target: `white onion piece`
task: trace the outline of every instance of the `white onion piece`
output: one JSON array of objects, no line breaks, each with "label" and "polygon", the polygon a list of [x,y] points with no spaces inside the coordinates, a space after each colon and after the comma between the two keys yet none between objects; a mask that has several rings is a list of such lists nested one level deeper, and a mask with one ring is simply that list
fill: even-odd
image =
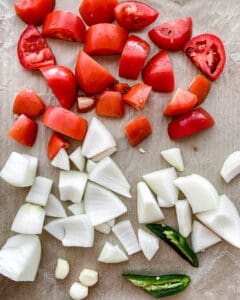
[{"label": "white onion piece", "polygon": [[163,199],[162,198],[157,196],[157,199],[159,207],[164,208],[169,208],[174,206],[176,204],[168,202],[167,200]]},{"label": "white onion piece", "polygon": [[23,204],[18,211],[15,217],[11,227],[11,230],[18,233],[27,234],[41,234],[45,217],[45,211],[42,207],[33,204],[27,203],[28,204]]},{"label": "white onion piece", "polygon": [[146,223],[150,223],[157,222],[165,218],[164,217],[164,216],[154,197],[152,193],[148,187],[144,182],[139,182],[137,185],[137,205],[138,221],[143,224]]},{"label": "white onion piece", "polygon": [[196,214],[196,217],[204,224],[214,232],[226,241],[238,248],[240,248],[240,217],[238,212],[235,206],[232,202],[226,195],[219,196],[219,207],[215,210],[213,210]]},{"label": "white onion piece", "polygon": [[146,231],[139,228],[138,231],[138,238],[141,250],[143,251],[145,257],[150,261],[154,256],[158,250],[160,241],[159,238],[158,238],[147,232]]},{"label": "white onion piece", "polygon": [[199,222],[195,220],[192,227],[193,227],[191,237],[191,242],[193,250],[197,253],[206,249],[216,244],[222,240],[215,234],[206,227]]},{"label": "white onion piece", "polygon": [[84,191],[87,181],[88,177],[86,173],[77,171],[60,171],[59,184],[60,199],[63,201],[69,200],[75,203],[79,203],[81,202]]},{"label": "white onion piece", "polygon": [[38,236],[34,235],[27,235],[19,234],[9,238],[0,251],[0,274],[1,274],[15,281],[34,281],[36,276],[41,256],[41,246],[40,241]]},{"label": "white onion piece", "polygon": [[106,223],[102,223],[104,224],[100,224],[94,227],[95,229],[96,230],[104,234],[109,234],[111,231],[111,227]]},{"label": "white onion piece", "polygon": [[121,243],[127,251],[128,255],[131,255],[141,251],[137,238],[130,221],[129,220],[125,220],[118,223],[112,227],[112,230]]},{"label": "white onion piece", "polygon": [[74,216],[75,215],[85,214],[84,203],[82,202],[78,203],[75,203],[69,206],[68,207],[68,208],[71,212]]},{"label": "white onion piece", "polygon": [[174,206],[178,198],[178,194],[179,192],[173,181],[177,178],[177,174],[175,169],[172,167],[173,168],[168,168],[152,172],[143,176],[143,179],[157,196],[160,207],[165,202],[169,203],[167,207]]},{"label": "white onion piece", "polygon": [[86,165],[86,172],[89,173],[92,171],[97,164],[97,163],[89,159],[88,158]]},{"label": "white onion piece", "polygon": [[110,226],[111,227],[113,227],[115,224],[115,219],[113,219],[111,220],[106,222],[106,224]]},{"label": "white onion piece", "polygon": [[60,279],[62,280],[66,278],[69,273],[70,267],[68,261],[64,259],[60,258],[57,259],[57,264],[55,270],[55,278]]},{"label": "white onion piece", "polygon": [[86,213],[89,217],[94,227],[95,226],[104,223],[110,220],[126,213],[127,212],[127,208],[119,198],[119,197],[112,192],[92,182],[88,182],[86,189],[84,198],[85,208]]},{"label": "white onion piece", "polygon": [[83,171],[85,167],[86,159],[82,154],[82,150],[81,146],[78,146],[69,156],[70,159],[75,166],[81,171]]},{"label": "white onion piece", "polygon": [[175,185],[183,192],[190,204],[192,208],[193,213],[198,213],[203,211],[212,210],[217,208],[219,204],[219,196],[216,190],[212,184],[205,178],[201,176],[196,174],[191,174],[193,175],[178,178],[174,181]]},{"label": "white onion piece", "polygon": [[173,148],[169,149],[161,151],[161,154],[166,161],[172,166],[176,168],[179,171],[184,171],[184,166],[182,157],[181,152],[182,151],[178,148]]},{"label": "white onion piece", "polygon": [[48,232],[51,235],[57,239],[61,241],[63,240],[65,233],[65,231],[63,225],[66,218],[64,218],[60,219],[54,220],[50,222],[44,226],[44,230]]},{"label": "white onion piece", "polygon": [[106,157],[100,161],[89,174],[89,179],[94,182],[119,194],[128,198],[131,198],[130,191],[130,185],[122,172],[115,162],[109,157]]},{"label": "white onion piece", "polygon": [[67,152],[64,148],[61,148],[52,160],[51,163],[51,165],[62,170],[66,170],[66,171],[70,170],[70,163],[69,158]]},{"label": "white onion piece", "polygon": [[95,270],[91,270],[91,269],[84,268],[80,273],[79,278],[79,280],[83,285],[88,287],[93,286],[98,282],[98,274]]},{"label": "white onion piece", "polygon": [[27,154],[22,154],[25,158],[29,159],[30,164],[29,166],[28,175],[27,173],[28,177],[28,181],[26,178],[26,184],[29,186],[31,186],[33,183],[35,179],[37,171],[38,163],[38,158]]},{"label": "white onion piece", "polygon": [[220,172],[221,176],[222,176],[226,183],[228,183],[235,177],[240,173],[240,151],[235,151],[228,156],[224,163]]},{"label": "white onion piece", "polygon": [[52,180],[45,177],[37,176],[26,197],[25,201],[43,206],[45,206],[47,203],[51,190],[53,182]]},{"label": "white onion piece", "polygon": [[101,252],[98,258],[98,261],[105,263],[119,263],[124,262],[128,260],[128,258],[124,252],[122,251],[118,245],[112,245],[111,243],[107,242],[106,241]]},{"label": "white onion piece", "polygon": [[114,146],[114,147],[109,148],[106,150],[93,157],[92,158],[92,159],[94,162],[98,162],[104,158],[108,156],[110,156],[117,151],[117,147]]},{"label": "white onion piece", "polygon": [[96,118],[94,117],[91,122],[88,129],[87,133],[82,146],[82,155],[88,158],[92,158],[104,152],[106,157],[108,155],[106,151],[112,148],[116,147],[116,142],[113,137],[109,130]]},{"label": "white onion piece", "polygon": [[63,218],[67,217],[65,210],[60,200],[52,194],[50,194],[48,200],[47,204],[45,208],[46,216],[61,218]]},{"label": "white onion piece", "polygon": [[188,237],[192,230],[192,214],[190,205],[188,201],[186,200],[178,200],[175,205],[177,218],[179,232],[185,237]]},{"label": "white onion piece", "polygon": [[88,289],[89,291],[88,287],[87,287],[83,285],[79,282],[74,282],[71,287],[69,291],[69,296],[70,294],[71,299],[76,300],[80,300],[85,299],[88,295]]}]

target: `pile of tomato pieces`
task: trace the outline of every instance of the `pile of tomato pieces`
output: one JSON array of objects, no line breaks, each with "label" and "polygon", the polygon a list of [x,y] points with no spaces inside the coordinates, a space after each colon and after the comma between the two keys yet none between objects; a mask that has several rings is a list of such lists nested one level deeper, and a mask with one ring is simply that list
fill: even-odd
[{"label": "pile of tomato pieces", "polygon": [[[192,18],[178,19],[164,23],[160,23],[148,30],[148,34],[152,42],[161,49],[148,60],[150,44],[135,33],[155,22],[160,13],[150,5],[137,1],[129,1],[119,2],[115,0],[82,0],[79,9],[80,16],[68,11],[54,10],[55,0],[21,0],[14,5],[17,15],[28,25],[19,38],[17,50],[19,61],[24,68],[30,70],[39,70],[61,106],[47,107],[34,91],[23,90],[16,97],[13,108],[14,113],[20,115],[9,132],[9,136],[21,143],[30,146],[34,143],[37,133],[37,123],[32,119],[37,117],[44,112],[42,120],[44,124],[55,131],[49,142],[48,155],[50,159],[56,154],[56,149],[69,146],[68,142],[57,133],[79,140],[83,140],[87,130],[87,120],[70,111],[77,99],[78,112],[85,113],[96,107],[96,113],[101,116],[115,118],[120,118],[124,116],[124,104],[126,103],[137,110],[142,110],[149,99],[151,91],[166,93],[173,92],[175,88],[174,73],[169,52],[183,50],[191,60],[206,76],[198,75],[192,82],[187,90],[177,89],[164,111],[164,115],[176,117],[169,123],[168,130],[170,139],[177,139],[190,135],[214,125],[214,120],[203,108],[195,108],[204,101],[210,89],[210,82],[206,77],[212,80],[216,80],[223,70],[226,58],[223,42],[213,34],[202,34],[191,38],[192,30]],[[65,66],[57,65],[57,61],[45,38],[52,38],[75,42],[84,43],[83,49],[76,56],[75,74]],[[141,115],[125,126],[124,130],[132,146],[136,146],[152,132],[151,124],[145,116]],[[119,55],[118,76],[136,81],[141,74],[143,82],[138,82],[131,86],[125,83],[118,82],[112,74],[92,57],[94,55]],[[37,25],[42,25],[42,32],[38,31]],[[79,87],[83,94],[78,92]]]}]

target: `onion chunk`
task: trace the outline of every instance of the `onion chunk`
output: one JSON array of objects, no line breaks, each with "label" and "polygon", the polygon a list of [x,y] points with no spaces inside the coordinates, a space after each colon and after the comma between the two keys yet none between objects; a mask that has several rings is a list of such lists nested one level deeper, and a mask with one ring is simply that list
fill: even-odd
[{"label": "onion chunk", "polygon": [[220,172],[221,176],[222,176],[226,183],[228,183],[235,177],[239,174],[240,174],[240,151],[236,151],[234,152],[228,156],[228,157],[225,161]]},{"label": "onion chunk", "polygon": [[166,161],[177,170],[182,172],[183,170],[184,172],[184,166],[182,157],[181,152],[182,151],[178,148],[173,148],[169,149],[161,151],[161,154]]},{"label": "onion chunk", "polygon": [[158,250],[160,241],[159,238],[158,238],[147,232],[146,231],[139,228],[138,231],[138,236],[139,242],[141,249],[143,252],[145,257],[146,257],[150,262]]},{"label": "onion chunk", "polygon": [[98,258],[99,263],[100,262],[107,263],[119,263],[124,262],[128,260],[128,258],[124,252],[122,251],[118,245],[115,245],[115,246],[108,242],[105,242],[104,246]]},{"label": "onion chunk", "polygon": [[178,200],[175,205],[177,218],[178,225],[179,231],[185,238],[188,237],[192,230],[192,214],[190,205],[188,201],[186,200]]},{"label": "onion chunk", "polygon": [[45,206],[46,216],[47,216],[59,218],[63,218],[67,217],[65,210],[60,200],[52,194],[50,194],[49,197],[46,207]]}]

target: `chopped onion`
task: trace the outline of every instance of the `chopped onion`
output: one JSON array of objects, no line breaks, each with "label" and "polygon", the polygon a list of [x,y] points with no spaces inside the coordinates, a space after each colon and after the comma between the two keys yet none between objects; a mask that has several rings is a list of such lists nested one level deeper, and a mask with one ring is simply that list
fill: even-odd
[{"label": "chopped onion", "polygon": [[71,298],[71,299],[76,300],[80,300],[85,299],[88,295],[88,289],[89,291],[88,287],[87,287],[83,285],[79,282],[74,282],[71,287],[69,293],[69,294]]},{"label": "chopped onion", "polygon": [[129,256],[130,255],[131,255],[141,251],[138,241],[130,221],[129,220],[125,220],[118,223],[112,227],[112,231],[114,232],[116,236],[122,244],[126,250]]},{"label": "chopped onion", "polygon": [[64,148],[61,148],[58,152],[54,157],[51,162],[51,163],[53,166],[58,168],[62,170],[66,170],[66,171],[70,170],[70,163],[69,158],[67,152]]},{"label": "chopped onion", "polygon": [[240,151],[236,151],[234,152],[228,156],[228,157],[225,161],[220,172],[221,176],[222,176],[226,183],[228,183],[235,177],[240,173]]},{"label": "chopped onion", "polygon": [[85,214],[84,203],[82,202],[78,203],[75,203],[69,206],[68,205],[68,209],[73,213],[71,214],[76,215]]},{"label": "chopped onion", "polygon": [[115,219],[113,219],[111,220],[106,222],[106,224],[110,226],[111,227],[113,227],[115,224]]},{"label": "chopped onion", "polygon": [[27,173],[28,177],[28,180],[26,180],[26,184],[29,186],[31,186],[33,183],[35,179],[37,171],[38,163],[38,158],[27,154],[22,154],[25,158],[29,159],[30,164],[29,166],[28,175]]},{"label": "chopped onion", "polygon": [[81,146],[78,146],[69,156],[70,159],[75,166],[81,171],[83,171],[85,167],[86,159],[82,154],[82,150]]},{"label": "chopped onion", "polygon": [[92,182],[88,182],[86,189],[84,198],[85,208],[86,213],[89,217],[94,227],[95,226],[104,223],[123,214],[127,212],[127,208],[119,198],[119,197],[112,192]]},{"label": "chopped onion", "polygon": [[47,204],[45,208],[46,216],[61,218],[63,218],[67,217],[65,210],[60,200],[52,194],[50,194],[49,197]]},{"label": "chopped onion", "polygon": [[93,157],[92,160],[95,162],[97,162],[108,156],[110,156],[117,151],[117,147],[112,147],[108,149]]},{"label": "chopped onion", "polygon": [[79,280],[83,285],[88,287],[93,286],[98,282],[98,274],[95,270],[91,270],[91,269],[84,268],[80,273],[79,278]]},{"label": "chopped onion", "polygon": [[138,219],[139,223],[150,223],[157,222],[165,218],[153,195],[147,185],[143,182],[139,182],[137,186],[137,205]]},{"label": "chopped onion", "polygon": [[104,234],[109,234],[111,231],[111,227],[106,223],[102,223],[104,224],[100,224],[94,227],[95,229],[96,230]]},{"label": "chopped onion", "polygon": [[192,230],[192,214],[190,205],[188,201],[186,200],[178,200],[175,205],[177,218],[179,232],[185,237],[188,237]]},{"label": "chopped onion", "polygon": [[37,235],[27,235],[19,234],[9,238],[0,251],[0,274],[1,274],[15,281],[34,281],[36,276],[41,256],[41,246],[39,238]]},{"label": "chopped onion", "polygon": [[107,242],[105,242],[104,246],[98,258],[98,261],[105,263],[120,263],[128,260],[128,258],[124,252],[122,251],[118,245],[112,245],[111,243]]},{"label": "chopped onion", "polygon": [[219,196],[216,190],[212,184],[205,178],[201,176],[196,174],[191,174],[193,175],[178,178],[174,181],[175,185],[183,192],[190,204],[192,208],[193,213],[198,213],[204,211],[215,209],[219,206]]},{"label": "chopped onion", "polygon": [[58,258],[57,263],[55,270],[55,276],[57,279],[61,279],[62,280],[66,278],[69,273],[70,268],[69,265],[68,261],[64,259],[60,258]]},{"label": "chopped onion", "polygon": [[97,163],[89,159],[87,161],[86,168],[86,172],[89,173],[92,171],[97,164]]},{"label": "chopped onion", "polygon": [[182,157],[181,152],[182,151],[178,148],[173,148],[169,149],[161,151],[161,154],[166,161],[172,166],[176,168],[179,171],[184,171],[184,166]]},{"label": "chopped onion", "polygon": [[129,190],[130,190],[130,185],[120,169],[114,161],[109,157],[106,157],[100,161],[89,174],[89,179],[94,182],[119,194],[128,198],[132,198],[131,197]]},{"label": "chopped onion", "polygon": [[146,258],[150,261],[154,256],[158,250],[159,248],[159,238],[158,238],[147,232],[146,231],[139,228],[138,231],[138,238],[141,250],[142,250]]},{"label": "chopped onion", "polygon": [[50,222],[44,226],[45,231],[46,231],[51,235],[57,239],[61,241],[63,240],[65,233],[64,226],[63,228],[64,221],[68,218],[64,218],[60,219],[54,220]]}]

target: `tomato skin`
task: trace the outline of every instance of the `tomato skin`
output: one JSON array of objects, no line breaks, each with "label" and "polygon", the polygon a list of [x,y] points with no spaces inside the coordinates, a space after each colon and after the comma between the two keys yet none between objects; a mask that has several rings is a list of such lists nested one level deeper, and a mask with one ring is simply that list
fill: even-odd
[{"label": "tomato skin", "polygon": [[157,19],[159,12],[150,6],[144,3],[136,1],[125,1],[120,3],[114,8],[114,14],[116,19],[119,24],[129,30],[140,30],[146,27],[152,23]]},{"label": "tomato skin", "polygon": [[96,107],[96,113],[101,116],[119,118],[124,116],[124,104],[121,93],[116,91],[104,91],[100,96],[97,102]]},{"label": "tomato skin", "polygon": [[123,49],[119,65],[119,76],[127,78],[136,80],[138,77],[143,67],[149,52],[150,47],[148,43],[142,39],[134,35],[130,35]]},{"label": "tomato skin", "polygon": [[55,0],[19,0],[21,1],[15,3],[14,6],[16,12],[19,17],[27,24],[32,24],[36,26],[43,24],[45,17],[52,11],[53,11],[55,4]]},{"label": "tomato skin", "polygon": [[127,84],[129,83],[115,82],[112,87],[113,90],[116,91],[120,92],[123,96],[124,95],[129,91],[131,87]]},{"label": "tomato skin", "polygon": [[82,141],[84,138],[87,131],[87,121],[83,118],[80,117],[76,114],[64,108],[60,107],[53,106],[49,106],[46,110],[43,115],[42,121],[44,125],[52,129],[57,132],[72,138],[78,140]]},{"label": "tomato skin", "polygon": [[167,52],[168,51],[162,50],[151,58],[143,70],[142,75],[143,80],[145,84],[152,86],[153,90],[159,92],[172,92],[174,89],[174,76],[172,66],[168,56]]},{"label": "tomato skin", "polygon": [[59,11],[54,11],[47,15],[46,19],[44,21],[43,28],[42,32],[43,36],[56,39],[61,39],[69,41],[74,41],[83,42],[85,38],[86,30],[85,24],[83,22],[80,17],[69,11],[57,10]]},{"label": "tomato skin", "polygon": [[171,121],[168,125],[168,134],[170,138],[170,139],[174,140],[186,137],[208,128],[214,125],[215,121],[214,120],[209,113],[202,108],[197,108]]},{"label": "tomato skin", "polygon": [[22,114],[17,119],[10,130],[8,132],[8,136],[10,137],[19,143],[31,147],[34,143],[37,135],[38,127],[37,123],[26,116]]},{"label": "tomato skin", "polygon": [[188,91],[189,91],[197,96],[197,102],[195,106],[199,105],[204,101],[208,94],[211,87],[211,84],[209,80],[205,77],[201,75],[197,75],[193,80],[190,85],[188,89]]},{"label": "tomato skin", "polygon": [[86,23],[86,24],[90,26],[99,23],[111,23],[114,19],[114,7],[118,4],[118,0],[82,0],[79,10],[80,14]]},{"label": "tomato skin", "polygon": [[56,64],[56,61],[54,55],[51,50],[47,43],[38,30],[34,25],[29,25],[22,33],[19,39],[18,43],[17,50],[19,61],[24,68],[31,70],[36,70],[42,67]]},{"label": "tomato skin", "polygon": [[147,100],[148,100],[152,87],[147,85],[143,83],[138,83],[136,84],[130,88],[130,90],[124,95],[123,100],[127,103],[133,107],[137,110],[142,110],[145,105]]},{"label": "tomato skin", "polygon": [[151,39],[159,48],[171,51],[177,51],[182,49],[187,41],[190,39],[192,31],[192,17],[187,17],[189,18],[172,20],[168,22],[160,24],[150,30],[148,34]]},{"label": "tomato skin", "polygon": [[95,94],[103,92],[109,86],[113,83],[115,79],[114,78],[110,72],[109,72],[102,66],[96,61],[83,51],[80,51],[77,60],[75,71],[77,81],[81,89],[87,94]]},{"label": "tomato skin", "polygon": [[48,85],[49,86],[61,105],[65,108],[70,109],[76,99],[77,89],[76,80],[74,75],[72,71],[66,67],[57,65],[58,66],[48,66],[40,69],[41,72]]},{"label": "tomato skin", "polygon": [[213,80],[217,79],[222,72],[226,61],[226,55],[224,46],[220,38],[215,35],[206,33],[205,34],[201,34],[194,37],[186,43],[183,50],[191,61],[195,64],[195,66],[203,72],[209,79]]},{"label": "tomato skin", "polygon": [[25,88],[18,93],[15,98],[13,106],[13,113],[18,115],[23,114],[27,116],[28,117],[33,118],[37,117],[42,114],[45,109],[45,105],[42,100],[33,90],[26,88]]},{"label": "tomato skin", "polygon": [[58,134],[55,132],[53,132],[49,139],[47,148],[48,156],[49,160],[52,160],[57,154],[61,148],[68,149],[70,145],[68,141],[63,138]]}]

